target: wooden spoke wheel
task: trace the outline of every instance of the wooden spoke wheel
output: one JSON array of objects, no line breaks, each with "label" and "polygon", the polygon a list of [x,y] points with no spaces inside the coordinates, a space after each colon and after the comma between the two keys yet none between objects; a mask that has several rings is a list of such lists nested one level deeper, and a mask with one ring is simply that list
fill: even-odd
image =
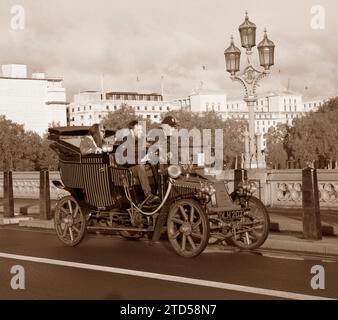
[{"label": "wooden spoke wheel", "polygon": [[258,198],[252,197],[247,200],[244,199],[236,200],[236,203],[241,205],[246,211],[246,212],[242,219],[238,222],[237,222],[233,232],[233,236],[230,240],[234,245],[242,249],[251,250],[256,249],[263,245],[267,238],[269,233],[270,221],[268,213],[266,208],[262,202]]},{"label": "wooden spoke wheel", "polygon": [[172,246],[177,253],[178,254],[184,257],[190,258],[198,256],[199,254],[203,252],[208,243],[210,231],[209,230],[209,222],[205,211],[199,203],[192,199],[188,199],[184,200],[181,200],[175,203],[170,209],[167,220],[167,228],[168,238]]},{"label": "wooden spoke wheel", "polygon": [[74,197],[68,196],[61,199],[57,204],[55,209],[54,222],[55,229],[58,237],[61,242],[68,246],[75,246],[79,244],[82,240],[85,234],[86,230],[86,216]]}]

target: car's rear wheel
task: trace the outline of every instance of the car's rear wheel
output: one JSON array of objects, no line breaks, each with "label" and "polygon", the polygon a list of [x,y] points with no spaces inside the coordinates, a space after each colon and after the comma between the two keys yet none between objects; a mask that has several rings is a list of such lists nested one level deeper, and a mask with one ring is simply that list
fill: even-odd
[{"label": "car's rear wheel", "polygon": [[61,242],[68,246],[75,246],[79,244],[83,239],[86,231],[86,217],[83,211],[78,203],[75,198],[71,196],[68,196],[61,199],[57,204],[55,209],[54,220],[54,226],[58,237]]},{"label": "car's rear wheel", "polygon": [[193,199],[179,200],[170,208],[167,220],[167,228],[168,238],[175,251],[181,256],[189,258],[195,257],[203,252],[208,243],[210,233],[209,226],[209,222],[205,211],[199,203]]}]

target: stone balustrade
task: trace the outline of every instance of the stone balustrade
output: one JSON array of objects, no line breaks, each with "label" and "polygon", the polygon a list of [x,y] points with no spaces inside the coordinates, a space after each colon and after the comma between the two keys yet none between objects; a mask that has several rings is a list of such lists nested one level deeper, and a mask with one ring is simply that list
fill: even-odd
[{"label": "stone balustrade", "polygon": [[[13,188],[14,198],[19,199],[39,199],[40,172],[13,172]],[[60,180],[59,172],[50,172],[50,191],[51,199],[55,200],[65,195],[69,193],[68,192],[61,190],[57,188],[52,184],[52,180]],[[0,172],[0,197],[3,198],[4,185],[3,180],[3,172]]]},{"label": "stone balustrade", "polygon": [[[248,170],[248,177],[257,188],[255,195],[260,198],[268,206],[278,208],[302,208],[302,170]],[[338,170],[317,170],[320,205],[322,209],[338,209]],[[229,188],[231,192],[233,189],[233,171],[226,171],[224,174],[224,178],[229,181]]]},{"label": "stone balustrade", "polygon": [[[255,195],[263,201],[266,205],[271,207],[292,208],[302,208],[302,170],[266,170],[260,169],[258,170],[248,170],[248,177],[257,188]],[[321,208],[326,209],[338,209],[338,170],[317,170],[320,201]],[[13,185],[14,197],[19,199],[22,198],[39,199],[39,172],[13,172]],[[222,173],[222,178],[228,181],[229,192],[234,189],[234,170],[229,170]],[[51,199],[57,199],[68,193],[55,187],[51,182],[50,187]],[[50,180],[57,180],[61,177],[58,172],[50,172]],[[3,173],[0,173],[0,197],[3,197]]]}]

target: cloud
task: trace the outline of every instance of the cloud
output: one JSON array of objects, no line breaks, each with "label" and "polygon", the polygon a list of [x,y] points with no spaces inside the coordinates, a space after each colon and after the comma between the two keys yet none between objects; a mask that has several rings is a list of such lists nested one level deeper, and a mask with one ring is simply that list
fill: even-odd
[{"label": "cloud", "polygon": [[[202,80],[209,89],[222,90],[235,94],[240,94],[240,88],[229,80],[225,70],[223,53],[229,42],[230,35],[234,34],[239,47],[238,25],[244,20],[244,12],[248,10],[252,21],[256,23],[258,28],[257,35],[259,41],[262,37],[264,27],[268,27],[269,37],[276,43],[276,63],[272,77],[264,82],[264,88],[271,89],[281,84],[287,86],[289,78],[293,90],[305,93],[304,88],[309,86],[310,95],[330,95],[337,94],[338,79],[337,74],[337,47],[338,23],[335,17],[338,7],[337,1],[331,0],[315,1],[326,9],[326,30],[311,30],[311,3],[306,0],[273,1],[269,0],[244,1],[228,0],[159,0],[66,0],[18,0],[15,4],[23,4],[26,14],[26,28],[22,31],[14,31],[10,29],[9,24],[11,18],[10,11],[13,1],[2,0],[0,6],[0,36],[2,40],[0,55],[0,63],[18,62],[27,64],[31,71],[45,70],[50,76],[63,76],[68,92],[68,100],[79,90],[91,90],[100,88],[100,76],[104,73],[105,87],[112,90],[134,90],[138,88],[150,91],[159,91],[161,75],[165,76],[165,91],[172,94],[182,95],[187,94]],[[207,70],[203,71],[201,66],[207,66]],[[141,81],[136,83],[137,75]]]}]

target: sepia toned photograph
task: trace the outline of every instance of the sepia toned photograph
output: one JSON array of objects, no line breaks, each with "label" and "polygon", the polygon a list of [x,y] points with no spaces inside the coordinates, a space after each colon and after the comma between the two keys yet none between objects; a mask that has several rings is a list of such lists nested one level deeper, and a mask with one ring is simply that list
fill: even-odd
[{"label": "sepia toned photograph", "polygon": [[278,300],[337,300],[338,296],[338,24],[336,17],[338,3],[334,0],[239,0],[57,0],[2,0],[0,4],[0,225],[0,301],[110,301],[113,316],[121,318],[215,318],[224,314],[225,301]]}]

